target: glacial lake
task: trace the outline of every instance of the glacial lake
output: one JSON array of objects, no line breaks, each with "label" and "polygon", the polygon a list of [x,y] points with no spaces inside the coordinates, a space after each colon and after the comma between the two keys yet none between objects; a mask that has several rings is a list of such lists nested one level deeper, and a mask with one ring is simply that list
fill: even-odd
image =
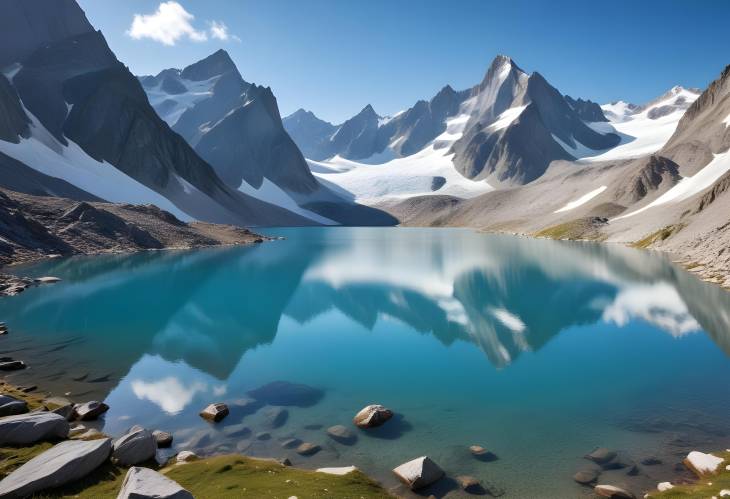
[{"label": "glacial lake", "polygon": [[[97,427],[116,436],[134,424],[173,432],[175,450],[192,449],[202,454],[228,451],[275,458],[289,457],[296,466],[310,467],[356,465],[391,488],[398,485],[390,469],[421,454],[431,456],[450,476],[475,475],[495,495],[506,497],[590,497],[591,490],[572,481],[574,472],[593,466],[583,456],[600,445],[618,451],[631,466],[603,472],[599,481],[640,491],[677,476],[674,468],[690,450],[718,450],[730,446],[730,293],[696,279],[660,254],[617,246],[538,240],[452,229],[366,228],[267,229],[264,233],[285,238],[253,246],[71,258],[15,269],[19,274],[61,276],[62,283],[30,289],[20,296],[0,299],[0,320],[7,322],[11,333],[0,338],[1,354],[24,360],[30,368],[6,376],[12,384],[31,385],[78,401],[105,400],[111,408]],[[304,384],[322,391],[320,396],[286,407],[289,417],[280,428],[268,428],[265,407],[245,415],[234,410],[223,422],[211,426],[197,415],[208,403],[246,398],[248,392],[275,381]],[[377,431],[358,431],[355,445],[338,444],[325,434],[325,428],[339,423],[355,430],[350,420],[359,409],[370,403],[385,404],[398,416]],[[292,437],[322,445],[322,452],[307,458],[281,446],[281,440]],[[460,497],[453,480],[445,479],[427,493]],[[467,447],[477,443],[494,453],[484,462],[471,456]],[[242,422],[252,433],[225,430]],[[643,465],[640,461],[655,456],[663,464]],[[255,434],[269,432],[270,440],[257,440]]]}]

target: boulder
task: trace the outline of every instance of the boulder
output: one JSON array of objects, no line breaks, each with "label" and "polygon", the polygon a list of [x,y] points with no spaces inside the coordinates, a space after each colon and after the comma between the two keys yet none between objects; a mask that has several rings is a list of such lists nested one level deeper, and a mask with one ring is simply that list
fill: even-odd
[{"label": "boulder", "polygon": [[577,472],[573,477],[574,481],[580,484],[584,485],[588,485],[593,483],[597,480],[600,475],[600,471],[593,469],[585,469]]},{"label": "boulder", "polygon": [[111,451],[111,439],[100,439],[91,441],[83,441],[71,440],[62,442],[32,459],[18,468],[0,482],[0,497],[26,497],[43,490],[60,486],[81,479],[93,471],[107,460]]},{"label": "boulder", "polygon": [[373,404],[365,407],[356,414],[353,420],[355,425],[361,428],[370,428],[380,426],[393,417],[393,412],[382,405]]},{"label": "boulder", "polygon": [[598,464],[604,464],[609,462],[616,457],[616,452],[610,450],[606,448],[598,448],[593,451],[585,456],[585,458],[595,462]]},{"label": "boulder", "polygon": [[267,426],[271,428],[278,428],[284,425],[288,418],[289,414],[287,410],[280,407],[273,407],[268,409],[264,412],[264,416],[265,420]]},{"label": "boulder", "polygon": [[157,450],[157,440],[150,430],[139,427],[133,427],[128,433],[122,436],[113,443],[112,459],[124,466],[132,466],[154,458]]},{"label": "boulder", "polygon": [[179,463],[183,463],[193,461],[199,459],[198,455],[191,451],[182,451],[177,454],[176,458],[176,462]]},{"label": "boulder", "polygon": [[657,489],[659,492],[663,492],[671,489],[675,487],[670,483],[672,482],[661,482],[657,484]]},{"label": "boulder", "polygon": [[465,475],[455,477],[460,487],[466,492],[472,494],[476,494],[481,495],[486,493],[486,491],[479,481],[479,480],[474,477]]},{"label": "boulder", "polygon": [[75,419],[84,421],[95,420],[109,409],[108,405],[102,402],[96,401],[90,401],[82,404],[77,404],[74,408],[74,413]]},{"label": "boulder", "polygon": [[328,436],[334,440],[340,443],[347,445],[351,445],[355,443],[357,439],[356,435],[343,425],[336,425],[329,427],[326,431]]},{"label": "boulder", "polygon": [[691,451],[683,461],[684,464],[693,472],[700,477],[706,475],[715,473],[724,459],[713,455],[704,453],[697,451]]},{"label": "boulder", "polygon": [[614,499],[635,499],[634,494],[616,486],[599,484],[594,487],[594,491],[596,495],[603,497],[608,497]]},{"label": "boulder", "polygon": [[322,390],[302,384],[286,382],[287,381],[275,381],[248,392],[249,395],[262,403],[279,406],[288,406],[309,407],[318,403],[325,393]]},{"label": "boulder", "polygon": [[296,450],[297,453],[304,456],[310,456],[317,453],[322,449],[319,445],[307,442],[304,442],[297,447]]},{"label": "boulder", "polygon": [[35,412],[33,413],[9,416],[0,419],[0,445],[25,445],[34,443],[42,440],[67,438],[69,431],[69,423],[65,418],[59,415],[47,412]]},{"label": "boulder", "polygon": [[397,477],[401,481],[412,490],[416,490],[430,485],[442,478],[444,474],[443,470],[432,460],[428,456],[423,456],[405,463],[394,469],[393,472]]},{"label": "boulder", "polygon": [[156,441],[157,448],[167,448],[171,447],[173,440],[173,436],[171,433],[159,430],[154,430],[152,433]]},{"label": "boulder", "polygon": [[117,499],[193,499],[194,496],[188,491],[183,488],[177,483],[158,472],[147,468],[139,467],[131,467],[127,472]]},{"label": "boulder", "polygon": [[26,368],[25,362],[18,360],[8,360],[4,361],[0,361],[0,371],[12,371],[24,369]]},{"label": "boulder", "polygon": [[287,466],[287,467],[292,465],[291,461],[287,458],[283,458],[278,461],[282,466]]},{"label": "boulder", "polygon": [[229,414],[229,410],[225,403],[215,403],[211,404],[201,411],[200,416],[209,421],[218,422],[225,418]]},{"label": "boulder", "polygon": [[345,475],[358,470],[357,466],[348,466],[344,467],[330,467],[320,468],[316,469],[316,472],[324,473],[334,475]]},{"label": "boulder", "polygon": [[0,417],[23,414],[28,412],[28,407],[26,402],[8,395],[0,395]]}]

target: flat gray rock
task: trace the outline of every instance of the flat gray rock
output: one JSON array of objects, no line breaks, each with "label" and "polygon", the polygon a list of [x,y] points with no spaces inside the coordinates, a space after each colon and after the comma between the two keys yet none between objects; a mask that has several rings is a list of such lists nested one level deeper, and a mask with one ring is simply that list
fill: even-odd
[{"label": "flat gray rock", "polygon": [[140,427],[133,427],[129,432],[118,439],[114,442],[113,447],[112,458],[122,465],[128,466],[137,464],[154,458],[157,448],[157,440],[151,431]]},{"label": "flat gray rock", "polygon": [[28,411],[27,403],[25,401],[17,399],[11,396],[7,395],[0,395],[0,417],[5,416],[15,415],[27,413]]},{"label": "flat gray rock", "polygon": [[26,497],[35,493],[49,488],[58,487],[82,478],[87,475],[107,460],[111,451],[111,439],[99,439],[91,441],[65,441],[60,443],[32,459],[14,471],[0,482],[0,497],[8,497],[15,498]]},{"label": "flat gray rock", "polygon": [[128,471],[126,475],[117,499],[193,499],[193,495],[178,484],[160,473],[150,469],[141,467],[131,467]]},{"label": "flat gray rock", "polygon": [[158,448],[167,448],[171,447],[173,440],[173,436],[171,433],[160,430],[154,430],[152,433],[155,438]]},{"label": "flat gray rock", "polygon": [[10,416],[0,419],[0,445],[25,445],[48,439],[60,438],[67,438],[69,431],[69,425],[67,420],[63,416],[48,412],[35,412],[32,413]]}]

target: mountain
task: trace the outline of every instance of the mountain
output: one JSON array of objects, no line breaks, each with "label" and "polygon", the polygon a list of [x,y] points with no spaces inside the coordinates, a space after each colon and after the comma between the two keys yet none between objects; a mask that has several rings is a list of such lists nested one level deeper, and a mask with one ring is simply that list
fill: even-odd
[{"label": "mountain", "polygon": [[381,200],[377,205],[388,210],[404,225],[466,226],[487,230],[534,235],[551,238],[608,241],[664,250],[672,254],[675,261],[687,262],[698,275],[730,287],[730,255],[726,250],[730,242],[730,226],[727,215],[730,205],[730,66],[698,96],[696,90],[678,87],[643,106],[616,103],[602,108],[610,122],[587,122],[589,126],[604,130],[633,128],[634,136],[622,135],[622,144],[603,154],[577,161],[554,161],[544,175],[530,183],[498,189],[471,196],[425,194],[402,199]]},{"label": "mountain", "polygon": [[394,223],[393,219],[370,208],[357,206],[320,183],[312,174],[304,157],[285,129],[280,116],[276,99],[271,89],[245,81],[227,52],[220,49],[209,56],[182,69],[166,69],[153,76],[142,76],[138,78],[157,114],[193,148],[198,155],[213,167],[216,173],[228,188],[279,206],[321,224],[371,224]]},{"label": "mountain", "polygon": [[300,108],[300,109],[283,119],[283,125],[290,136],[299,147],[306,158],[317,160],[321,160],[329,157],[328,150],[328,141],[338,128],[330,123],[320,119],[311,112]]},{"label": "mountain", "polygon": [[[435,149],[443,149],[442,155],[453,154],[452,162],[457,171],[468,179],[486,180],[491,184],[524,184],[539,178],[552,161],[576,159],[575,151],[581,149],[599,150],[610,149],[621,141],[615,133],[598,131],[587,125],[585,121],[607,121],[600,108],[596,103],[563,96],[538,73],[528,75],[507,56],[496,56],[481,83],[467,90],[457,91],[446,85],[430,101],[420,100],[411,108],[392,117],[380,117],[369,104],[358,115],[335,127],[318,127],[305,134],[300,131],[302,115],[293,115],[284,119],[284,125],[311,160],[319,161],[336,157],[368,163],[380,163],[421,153],[432,144]],[[313,114],[306,123],[321,122]]]},{"label": "mountain", "polygon": [[[102,34],[94,30],[77,4],[71,0],[9,0],[4,4],[0,42],[0,58],[3,76],[0,80],[0,107],[4,112],[0,124],[0,153],[46,176],[71,185],[88,196],[113,202],[153,203],[183,219],[196,219],[240,225],[311,224],[315,221],[231,188],[222,181],[211,166],[205,161],[157,115],[138,81],[110,50]],[[7,185],[11,179],[5,178],[0,184]]]}]

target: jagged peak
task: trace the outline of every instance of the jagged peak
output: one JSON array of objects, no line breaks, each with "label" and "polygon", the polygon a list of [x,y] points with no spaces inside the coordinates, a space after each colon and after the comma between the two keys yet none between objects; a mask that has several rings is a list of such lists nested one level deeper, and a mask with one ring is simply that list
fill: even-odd
[{"label": "jagged peak", "polygon": [[380,118],[380,117],[376,112],[372,106],[371,104],[367,104],[355,117],[371,117]]},{"label": "jagged peak", "polygon": [[237,71],[235,64],[228,53],[224,49],[219,49],[210,55],[188,66],[181,71],[181,77],[189,80],[198,81],[209,79],[215,76],[221,75],[230,71]]},{"label": "jagged peak", "polygon": [[488,86],[490,84],[496,79],[505,79],[512,71],[518,74],[526,74],[514,61],[511,57],[499,54],[492,61],[480,85],[482,87]]}]

